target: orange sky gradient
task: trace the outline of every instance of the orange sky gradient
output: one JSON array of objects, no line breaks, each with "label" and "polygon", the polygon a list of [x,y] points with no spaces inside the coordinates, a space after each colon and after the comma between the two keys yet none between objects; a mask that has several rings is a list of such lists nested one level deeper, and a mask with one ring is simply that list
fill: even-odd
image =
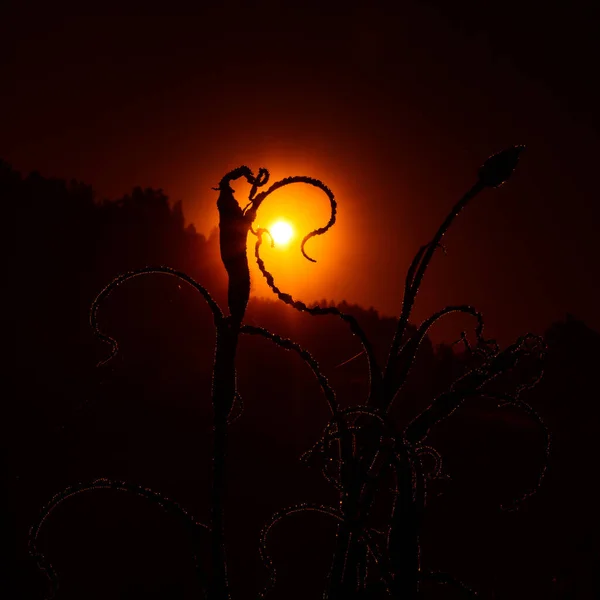
[{"label": "orange sky gradient", "polygon": [[[569,311],[599,330],[596,239],[599,217],[596,181],[600,98],[589,80],[596,58],[581,32],[592,19],[580,11],[565,15],[548,8],[545,13],[519,5],[518,18],[494,12],[494,18],[457,7],[450,17],[441,3],[406,2],[399,16],[391,2],[375,7],[284,5],[258,2],[261,18],[252,20],[246,9],[204,8],[195,17],[75,17],[19,14],[17,8],[0,23],[3,89],[0,106],[4,118],[0,138],[0,156],[22,172],[38,169],[43,175],[76,178],[92,185],[100,198],[118,198],[135,186],[163,188],[173,202],[182,199],[186,218],[206,235],[217,225],[216,194],[212,189],[227,171],[242,164],[270,169],[272,182],[292,174],[321,178],[333,191],[339,204],[338,222],[326,235],[309,240],[306,250],[318,263],[303,260],[298,246],[305,233],[328,222],[328,202],[324,195],[298,183],[268,198],[258,215],[267,225],[275,218],[289,219],[297,234],[286,249],[263,248],[263,258],[281,288],[307,303],[324,298],[373,306],[386,315],[399,314],[405,272],[418,246],[429,241],[451,207],[474,182],[478,166],[491,154],[516,143],[527,145],[513,179],[499,190],[486,190],[460,215],[444,240],[449,254],[436,254],[417,300],[413,318],[418,321],[448,304],[472,304],[485,315],[488,333],[506,344],[526,330],[539,332]],[[453,316],[432,335],[454,341],[468,324]],[[252,270],[255,294],[268,293],[256,269]],[[243,184],[235,182],[236,195],[244,205]]]}]

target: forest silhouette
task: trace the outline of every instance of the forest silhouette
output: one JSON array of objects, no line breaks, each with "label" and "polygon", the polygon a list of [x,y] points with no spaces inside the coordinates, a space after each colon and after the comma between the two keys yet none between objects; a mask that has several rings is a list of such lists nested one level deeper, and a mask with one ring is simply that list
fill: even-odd
[{"label": "forest silhouette", "polygon": [[[206,237],[186,223],[181,202],[171,203],[163,190],[137,188],[117,201],[96,201],[91,186],[32,174],[23,176],[0,160],[0,196],[3,200],[6,286],[3,322],[10,336],[2,441],[3,504],[1,514],[7,556],[2,580],[13,593],[2,597],[43,598],[47,584],[27,550],[28,530],[49,498],[73,483],[105,477],[159,490],[203,522],[209,514],[212,423],[211,386],[216,337],[211,312],[188,287],[171,277],[141,277],[117,288],[99,309],[102,328],[119,341],[119,354],[101,367],[110,350],[95,338],[89,324],[89,308],[101,289],[118,274],[151,265],[166,265],[188,274],[207,288],[222,307],[227,305],[227,275],[220,260],[218,230]],[[529,415],[481,398],[471,400],[430,434],[427,443],[441,452],[443,477],[430,482],[421,544],[423,563],[433,571],[450,572],[488,598],[591,598],[599,594],[600,530],[594,479],[600,457],[595,438],[599,414],[596,366],[600,357],[600,335],[570,314],[563,321],[549,325],[544,337],[548,347],[541,382],[523,395],[552,433],[552,446],[542,486],[513,511],[499,510],[532,490],[545,463],[545,431]],[[228,560],[234,597],[254,598],[268,577],[258,553],[259,531],[275,510],[300,502],[336,503],[336,495],[319,474],[321,466],[298,460],[320,437],[329,416],[318,385],[297,356],[260,339],[240,338],[236,371],[241,399],[234,404],[228,452],[227,511]],[[177,523],[143,500],[107,490],[75,498],[51,514],[38,543],[61,577],[60,598],[199,598],[190,543]],[[295,341],[311,352],[328,378],[342,407],[363,404],[369,389],[367,362],[359,342],[340,319],[301,313],[274,298],[270,300],[251,298],[244,321]],[[335,541],[335,525],[318,516],[299,515],[274,528],[270,548],[278,573],[271,598],[319,598],[328,572]],[[463,344],[435,344],[426,338],[391,416],[394,422],[406,424],[473,364]],[[333,306],[355,317],[371,341],[379,364],[384,363],[398,320],[381,316],[373,309],[324,299],[319,306]],[[430,586],[425,597],[460,597],[461,590]]]}]

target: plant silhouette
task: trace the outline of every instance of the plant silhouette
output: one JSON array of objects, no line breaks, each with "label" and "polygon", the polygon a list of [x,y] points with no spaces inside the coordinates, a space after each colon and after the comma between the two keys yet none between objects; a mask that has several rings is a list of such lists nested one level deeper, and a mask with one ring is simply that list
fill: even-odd
[{"label": "plant silhouette", "polygon": [[[331,414],[322,436],[301,458],[319,463],[323,476],[339,493],[339,506],[303,502],[277,511],[265,525],[260,536],[260,554],[268,573],[261,599],[276,585],[276,572],[268,550],[268,536],[274,526],[288,516],[302,512],[316,512],[332,518],[339,529],[324,597],[334,600],[387,597],[402,599],[419,598],[424,581],[455,586],[468,596],[476,593],[449,574],[423,570],[420,560],[420,534],[429,481],[442,476],[441,455],[425,442],[431,430],[460,407],[467,398],[484,397],[520,409],[540,424],[545,436],[547,460],[551,436],[537,412],[519,396],[537,384],[542,376],[545,345],[540,337],[527,333],[503,350],[495,341],[484,338],[482,315],[469,305],[448,306],[433,314],[414,330],[408,323],[424,275],[447,230],[466,205],[485,188],[501,186],[512,175],[523,147],[517,145],[489,158],[480,169],[475,185],[454,206],[430,242],[419,248],[407,273],[400,315],[384,369],[378,362],[373,346],[355,316],[333,306],[306,305],[280,289],[259,254],[267,230],[253,227],[260,205],[275,191],[298,182],[322,189],[331,204],[330,221],[305,236],[300,247],[305,259],[315,262],[305,251],[305,244],[314,236],[324,234],[335,224],[337,205],[332,192],[322,181],[304,176],[287,177],[268,186],[269,172],[261,168],[256,175],[244,165],[227,173],[218,184],[219,251],[228,276],[227,302],[230,314],[226,315],[207,289],[183,272],[163,265],[134,270],[117,277],[98,294],[91,307],[90,322],[97,337],[111,346],[110,356],[99,364],[105,364],[117,354],[117,342],[99,328],[97,314],[102,301],[125,281],[146,275],[168,275],[190,286],[201,294],[212,312],[216,335],[212,385],[213,427],[213,464],[210,525],[201,524],[175,503],[157,492],[131,484],[100,479],[67,488],[46,505],[30,531],[30,552],[50,581],[49,598],[58,590],[58,575],[36,546],[39,532],[48,515],[69,497],[92,490],[115,489],[151,500],[181,521],[189,532],[200,584],[209,600],[226,600],[231,597],[227,566],[224,505],[226,479],[228,432],[237,405],[243,406],[236,382],[236,357],[240,335],[259,336],[299,356],[316,378]],[[369,391],[363,404],[340,408],[335,392],[312,355],[296,342],[244,321],[250,293],[247,241],[249,232],[256,237],[254,255],[262,275],[278,299],[302,313],[337,316],[360,341],[369,366]],[[422,343],[433,324],[452,313],[463,313],[474,318],[476,345],[470,345],[464,332],[461,337],[471,366],[402,429],[389,415],[392,404],[406,383]],[[230,183],[243,177],[252,187],[244,209],[236,199]],[[210,562],[202,564],[201,549],[210,537]],[[533,488],[511,507],[536,491],[545,473],[544,465]],[[387,502],[387,511],[379,508]]]}]

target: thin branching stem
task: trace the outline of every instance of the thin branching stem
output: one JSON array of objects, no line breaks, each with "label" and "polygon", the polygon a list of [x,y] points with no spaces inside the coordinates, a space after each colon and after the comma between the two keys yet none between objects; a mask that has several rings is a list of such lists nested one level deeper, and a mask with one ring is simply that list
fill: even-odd
[{"label": "thin branching stem", "polygon": [[399,351],[396,365],[400,365],[400,372],[396,374],[391,374],[389,378],[390,383],[388,389],[392,390],[393,396],[390,397],[385,409],[388,410],[397,394],[405,383],[416,356],[418,349],[428,332],[435,323],[445,316],[454,313],[461,313],[473,316],[477,322],[475,333],[479,346],[484,347],[492,347],[495,352],[497,349],[494,340],[487,340],[483,338],[483,331],[484,325],[482,315],[474,307],[467,305],[457,305],[455,306],[448,306],[432,315],[423,322],[415,333],[404,345]]},{"label": "thin branching stem", "polygon": [[[349,488],[351,484],[356,482],[355,467],[356,461],[353,456],[351,435],[351,431],[343,418],[348,414],[347,410],[340,412],[337,403],[334,392],[324,375],[320,371],[318,364],[311,354],[294,342],[255,326],[243,325],[240,332],[264,337],[284,348],[296,352],[312,370],[326,397],[333,419],[329,425],[337,427],[337,436],[331,436],[331,439],[338,438],[339,442],[340,462],[340,482],[338,486],[330,477],[324,469],[323,473],[326,478],[331,481],[336,488],[340,490],[342,498],[341,504],[343,517],[339,536],[344,536],[345,526],[349,516]],[[272,577],[274,578],[274,569]]]},{"label": "thin branching stem", "polygon": [[541,352],[539,348],[531,350],[527,346],[527,342],[534,342],[545,346],[540,337],[532,334],[527,334],[505,349],[490,357],[485,364],[468,372],[453,383],[448,390],[439,395],[425,410],[408,424],[404,431],[404,435],[407,440],[414,444],[422,442],[436,424],[448,417],[461,405],[466,398],[478,394],[482,388],[500,375],[514,368],[523,356]]},{"label": "thin branching stem", "polygon": [[352,333],[358,337],[365,353],[367,357],[369,369],[369,397],[378,394],[382,384],[382,375],[381,370],[377,362],[373,348],[370,341],[354,316],[347,313],[344,313],[335,307],[321,307],[317,305],[310,307],[301,301],[296,300],[289,294],[283,292],[275,283],[273,275],[267,270],[264,262],[260,256],[260,248],[262,244],[262,236],[269,231],[263,229],[258,229],[256,233],[257,235],[257,240],[255,244],[255,257],[260,271],[270,288],[277,297],[286,304],[301,312],[306,312],[312,315],[336,315],[348,324]]},{"label": "thin branching stem", "polygon": [[[456,203],[432,239],[418,250],[406,274],[401,312],[384,372],[379,366],[370,342],[355,318],[332,307],[307,306],[279,289],[259,254],[265,229],[252,228],[262,202],[276,191],[295,183],[309,184],[325,192],[331,207],[328,223],[303,237],[300,250],[307,261],[316,262],[305,252],[305,245],[312,237],[326,233],[336,222],[337,204],[332,191],[320,180],[304,176],[287,177],[258,192],[269,183],[269,170],[261,168],[256,175],[245,164],[227,173],[220,181],[218,202],[221,257],[229,278],[227,317],[205,288],[184,273],[168,267],[147,267],[118,276],[96,296],[90,311],[90,322],[97,337],[111,346],[111,355],[99,364],[106,364],[118,351],[117,342],[99,329],[97,314],[100,302],[124,281],[146,274],[167,274],[185,282],[202,294],[211,309],[216,329],[216,343],[212,393],[214,416],[213,471],[210,528],[196,522],[181,507],[159,494],[139,486],[102,479],[68,488],[51,499],[30,531],[30,552],[49,579],[51,594],[55,595],[59,580],[53,568],[36,547],[40,529],[52,511],[66,499],[87,490],[112,489],[133,493],[151,500],[181,519],[191,534],[199,581],[210,600],[230,600],[224,531],[225,465],[228,425],[234,421],[232,408],[237,400],[238,417],[244,406],[237,390],[235,365],[239,334],[257,335],[299,355],[312,371],[325,396],[331,416],[322,437],[302,459],[318,452],[327,460],[321,472],[340,493],[340,509],[317,504],[300,504],[277,512],[261,532],[260,553],[269,575],[260,599],[275,585],[275,569],[266,547],[269,531],[282,519],[299,512],[320,512],[338,521],[337,545],[325,598],[343,600],[370,594],[368,566],[376,563],[381,581],[390,595],[400,600],[417,598],[422,580],[453,585],[472,597],[475,592],[448,575],[421,571],[419,537],[421,519],[426,497],[426,480],[441,475],[441,455],[433,448],[422,444],[432,427],[454,412],[467,397],[488,396],[503,406],[510,405],[523,410],[538,422],[546,437],[545,461],[536,486],[521,498],[520,502],[538,489],[544,475],[550,449],[550,433],[536,411],[518,397],[521,392],[534,386],[542,375],[517,387],[515,394],[498,394],[488,389],[489,382],[513,369],[525,355],[543,355],[546,348],[539,337],[528,334],[501,352],[495,341],[483,339],[483,321],[479,312],[469,305],[447,306],[425,320],[411,337],[404,340],[414,303],[429,264],[443,238],[457,215],[485,187],[497,187],[509,178],[523,147],[513,147],[489,158],[479,171],[479,181]],[[369,391],[366,405],[340,410],[336,396],[314,357],[297,343],[259,327],[242,324],[251,291],[246,239],[250,231],[257,236],[255,255],[260,272],[279,299],[293,308],[314,315],[334,314],[348,324],[352,333],[359,338],[369,365]],[[468,351],[483,357],[481,363],[456,381],[399,434],[387,416],[395,397],[405,384],[420,346],[432,326],[445,316],[456,312],[471,315],[476,321],[477,346],[473,352],[464,332],[461,337]],[[395,478],[394,505],[386,523],[386,548],[376,542],[369,521],[382,476],[390,470]],[[206,530],[210,533],[212,562],[208,574],[199,563],[199,532]],[[247,205],[241,209],[230,183],[241,177],[251,184]],[[433,471],[426,473],[423,456],[433,457]],[[338,459],[327,456],[337,441]],[[327,469],[337,461],[337,478]]]},{"label": "thin branching stem", "polygon": [[335,393],[325,376],[321,371],[317,362],[312,355],[298,344],[291,340],[270,332],[263,328],[250,325],[243,325],[240,330],[240,333],[263,337],[271,341],[282,348],[295,352],[309,366],[319,383],[327,401],[332,416],[337,417],[338,413],[338,406]]},{"label": "thin branching stem", "polygon": [[200,560],[200,548],[199,539],[201,531],[210,531],[207,526],[199,522],[177,503],[159,493],[147,488],[132,483],[102,479],[98,479],[91,482],[80,483],[69,487],[54,495],[47,505],[43,507],[35,523],[29,529],[29,553],[46,576],[49,584],[49,591],[45,598],[49,600],[55,597],[59,586],[59,580],[58,575],[52,565],[38,549],[37,544],[42,527],[54,510],[66,500],[85,492],[109,489],[129,493],[151,501],[179,520],[186,529],[190,537],[198,579],[202,586],[204,596],[206,592],[206,572]]},{"label": "thin branching stem", "polygon": [[130,279],[143,275],[154,274],[164,274],[173,276],[187,283],[203,295],[212,312],[217,331],[217,335],[213,381],[214,442],[213,447],[213,484],[211,490],[211,540],[213,565],[212,569],[213,575],[210,594],[211,600],[228,600],[229,596],[227,578],[223,522],[223,506],[225,481],[224,466],[226,443],[226,431],[230,412],[235,396],[235,351],[237,344],[237,329],[231,326],[230,321],[225,319],[220,308],[206,289],[189,276],[168,266],[149,267],[126,273],[116,278],[101,291],[94,301],[90,310],[90,323],[97,337],[111,346],[111,353],[108,358],[100,362],[99,366],[105,364],[114,357],[118,349],[117,341],[100,331],[97,319],[97,314],[100,303],[119,285]]},{"label": "thin branching stem", "polygon": [[[485,186],[481,181],[478,181],[453,207],[429,244],[423,246],[415,256],[407,277],[401,313],[397,327],[390,350],[384,376],[384,381],[387,385],[392,377],[402,341],[416,297],[426,271],[435,251],[441,244],[442,239],[454,220],[471,199],[483,190]],[[387,408],[391,402],[390,396],[394,390],[386,390],[386,395],[383,407]]]},{"label": "thin branching stem", "polygon": [[282,348],[293,351],[299,355],[312,371],[320,385],[328,404],[332,417],[339,434],[338,438],[340,443],[339,447],[341,464],[341,472],[346,473],[350,469],[353,462],[350,429],[344,420],[345,410],[340,413],[335,393],[328,381],[321,371],[317,362],[312,355],[298,344],[281,336],[274,334],[263,328],[250,325],[244,325],[239,332],[253,335],[257,335],[268,339]]}]

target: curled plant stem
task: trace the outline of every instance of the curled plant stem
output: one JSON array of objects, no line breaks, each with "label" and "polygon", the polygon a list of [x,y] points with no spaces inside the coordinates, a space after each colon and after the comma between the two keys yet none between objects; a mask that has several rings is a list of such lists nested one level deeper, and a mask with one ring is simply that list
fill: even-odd
[{"label": "curled plant stem", "polygon": [[73,485],[54,495],[48,504],[42,509],[38,518],[29,531],[29,554],[35,559],[39,569],[43,571],[48,581],[50,589],[45,598],[49,600],[55,597],[59,586],[58,576],[52,565],[38,549],[37,544],[42,527],[53,511],[66,500],[82,493],[96,490],[109,489],[130,493],[154,502],[168,513],[179,519],[188,532],[191,540],[197,574],[205,596],[206,592],[206,573],[200,561],[200,555],[199,534],[201,530],[210,531],[207,526],[198,522],[177,503],[155,491],[135,484],[105,479],[98,479],[91,482]]},{"label": "curled plant stem", "polygon": [[[515,366],[524,355],[544,355],[537,345],[544,342],[538,337],[527,334],[504,351],[487,357],[487,364],[466,374],[447,392],[435,400],[430,407],[410,424],[405,431],[405,438],[400,438],[395,435],[397,452],[390,455],[391,463],[395,469],[397,481],[396,500],[390,526],[388,553],[393,579],[394,598],[414,597],[418,592],[419,555],[418,526],[425,503],[425,477],[422,466],[414,459],[424,452],[430,454],[432,450],[418,444],[425,438],[430,428],[452,413],[466,397],[477,395],[488,395],[483,386]],[[363,528],[374,496],[376,476],[362,479],[364,485],[359,512],[363,520],[359,526]],[[500,403],[518,406],[536,418],[547,434],[544,424],[532,408],[515,397],[506,395],[495,397]],[[544,466],[537,485],[532,492],[525,494],[521,501],[536,490],[545,470]],[[538,381],[538,376],[531,385],[518,387],[518,390],[527,389]],[[343,588],[342,598],[351,591],[347,588]],[[352,557],[352,551],[347,551],[345,560]],[[439,474],[439,463],[434,474]],[[434,458],[439,458],[439,454],[433,452]],[[532,341],[536,344],[533,348],[529,345]],[[549,433],[546,447],[548,452]],[[380,423],[385,423],[379,415]]]},{"label": "curled plant stem", "polygon": [[390,407],[396,395],[400,390],[406,381],[407,377],[414,362],[419,347],[431,327],[440,319],[448,314],[457,313],[467,314],[473,316],[477,322],[477,326],[475,332],[479,346],[487,347],[493,345],[494,350],[497,350],[494,340],[487,340],[483,338],[483,333],[484,323],[481,315],[475,308],[468,305],[459,305],[455,306],[448,306],[432,315],[421,324],[417,331],[404,345],[399,351],[397,363],[401,366],[400,374],[390,374],[389,379],[389,387],[391,396],[389,403],[386,407],[386,411]]},{"label": "curled plant stem", "polygon": [[[366,450],[362,447],[356,454],[350,477],[340,478],[340,488],[342,492],[342,507],[344,519],[339,528],[335,553],[329,579],[330,583],[328,595],[328,600],[335,600],[349,598],[356,592],[355,582],[357,573],[364,556],[362,551],[363,535],[370,507],[370,503],[363,496],[374,488],[364,489],[366,474],[362,463],[364,459],[362,453]],[[385,422],[377,412],[370,408],[358,406],[343,410],[340,416],[360,415],[373,417],[381,426],[385,426]],[[326,428],[323,443],[328,446],[327,439],[339,435],[339,431],[333,434],[332,428],[335,423],[330,423]],[[374,486],[374,477],[371,482]]]},{"label": "curled plant stem", "polygon": [[258,335],[270,340],[274,343],[285,349],[296,352],[311,369],[322,389],[328,404],[328,406],[339,432],[341,465],[342,471],[345,472],[351,468],[352,460],[352,449],[349,429],[343,419],[343,413],[340,414],[335,393],[329,384],[327,379],[320,370],[317,362],[312,355],[298,344],[290,340],[270,332],[263,328],[249,325],[244,325],[239,332],[254,335]]},{"label": "curled plant stem", "polygon": [[256,212],[260,207],[263,201],[272,193],[288,185],[296,183],[302,183],[316,187],[324,192],[327,196],[330,202],[331,210],[330,218],[327,224],[323,227],[315,229],[304,237],[301,243],[301,252],[306,259],[312,262],[317,262],[307,255],[304,249],[306,242],[314,236],[321,235],[328,231],[334,225],[336,220],[337,204],[332,191],[321,181],[312,177],[302,176],[291,176],[274,183],[266,190],[258,194],[253,200],[250,207],[245,214],[253,222],[256,216]]},{"label": "curled plant stem", "polygon": [[537,411],[528,403],[518,398],[518,394],[516,395],[482,392],[482,396],[492,399],[498,402],[498,407],[512,406],[521,410],[531,417],[536,421],[543,433],[545,439],[544,460],[536,481],[533,487],[514,500],[507,506],[501,506],[501,509],[510,511],[518,509],[523,502],[535,494],[540,488],[546,473],[548,465],[551,450],[552,438],[550,431]]},{"label": "curled plant stem", "polygon": [[[349,550],[355,551],[355,546],[351,544],[352,536],[355,529],[356,515],[361,485],[358,476],[358,460],[354,455],[346,427],[341,419],[337,421],[341,432],[340,439],[341,473],[340,477],[341,481],[336,487],[340,490],[342,509],[344,520],[338,531],[337,548],[330,576],[331,585],[330,590],[330,596],[333,600],[343,593],[343,585],[342,580],[346,571],[346,560]],[[273,276],[268,272],[260,255],[260,247],[262,243],[262,235],[269,232],[263,229],[258,229],[255,247],[255,256],[260,270],[273,292],[285,303],[300,311],[305,311],[313,315],[333,314],[348,322],[353,333],[359,337],[369,361],[370,388],[369,397],[381,389],[381,370],[377,364],[371,344],[353,316],[343,313],[334,307],[323,308],[319,307],[309,307],[302,302],[294,300],[291,295],[283,293],[275,284]],[[324,471],[324,474],[329,481],[329,475]]]},{"label": "curled plant stem", "polygon": [[312,315],[334,315],[339,317],[349,325],[352,333],[358,337],[368,360],[370,385],[369,386],[369,397],[378,395],[382,385],[382,375],[381,370],[377,362],[372,345],[368,338],[356,320],[352,315],[342,312],[335,307],[323,307],[315,306],[309,307],[304,303],[295,299],[289,294],[282,292],[277,286],[272,275],[266,268],[264,262],[260,256],[260,248],[262,244],[262,235],[269,232],[264,229],[257,230],[257,240],[255,244],[255,257],[260,271],[272,291],[286,304],[301,312],[306,312]]},{"label": "curled plant stem", "polygon": [[336,418],[338,414],[338,406],[334,390],[331,387],[327,379],[321,372],[318,364],[312,355],[298,344],[293,341],[272,333],[263,328],[250,325],[243,325],[240,330],[241,333],[264,337],[284,349],[292,351],[299,355],[312,371],[320,385],[326,398],[331,414]]},{"label": "curled plant stem", "polygon": [[267,551],[267,539],[269,533],[274,526],[283,519],[291,515],[303,512],[315,512],[327,515],[332,517],[339,521],[342,521],[342,515],[332,507],[311,503],[303,503],[286,508],[276,512],[269,520],[263,528],[260,535],[260,545],[259,547],[261,560],[269,573],[269,578],[264,588],[259,594],[259,598],[264,598],[269,591],[273,588],[276,582],[276,570],[270,556]]},{"label": "curled plant stem", "polygon": [[164,266],[159,267],[149,267],[126,273],[116,278],[100,292],[93,303],[90,312],[90,323],[97,337],[111,345],[111,355],[98,365],[105,364],[114,357],[118,349],[117,341],[101,332],[97,320],[97,313],[100,302],[105,298],[120,284],[135,277],[148,274],[165,274],[173,276],[189,284],[203,295],[212,311],[217,333],[215,360],[213,371],[213,389],[212,393],[215,435],[213,449],[213,484],[211,490],[211,541],[213,565],[212,570],[213,576],[210,586],[210,600],[228,600],[229,596],[227,578],[223,523],[223,502],[225,477],[224,473],[227,425],[229,416],[235,397],[235,353],[237,345],[237,328],[231,326],[231,318],[225,319],[220,308],[206,289],[186,274]]},{"label": "curled plant stem", "polygon": [[[442,470],[443,460],[441,454],[434,448],[430,446],[424,445],[420,445],[415,447],[415,454],[420,457],[421,456],[429,456],[433,459],[434,463],[433,472],[427,474],[427,478],[431,480],[439,478],[442,476]],[[423,468],[422,460],[421,462],[422,468]]]},{"label": "curled plant stem", "polygon": [[[255,254],[259,268],[273,291],[277,294],[281,300],[299,310],[308,312],[312,314],[336,314],[349,323],[353,333],[359,336],[369,358],[370,384],[371,392],[374,388],[381,389],[381,370],[377,366],[371,346],[358,324],[354,318],[334,310],[328,310],[324,312],[318,308],[309,309],[305,304],[293,300],[291,296],[284,294],[275,286],[273,278],[266,269],[259,253],[263,233],[269,233],[263,229],[259,229],[256,233],[258,239],[255,248]],[[281,188],[293,183],[303,183],[315,186],[324,191],[330,200],[331,210],[331,216],[325,227],[319,228],[305,236],[301,243],[301,251],[304,257],[313,262],[315,261],[305,253],[304,247],[307,241],[314,236],[323,234],[335,223],[337,206],[332,191],[320,181],[309,177],[290,177],[275,183],[265,191],[258,194],[246,214],[253,221],[257,211],[261,204],[268,195]],[[345,523],[352,518],[350,514],[353,510],[352,490],[350,490],[350,482],[354,479],[355,463],[352,451],[352,444],[344,423],[340,419],[339,424],[340,430],[344,432],[340,437],[341,477],[342,481],[342,509]]]},{"label": "curled plant stem", "polygon": [[[325,395],[332,417],[321,440],[306,455],[329,452],[334,441],[338,443],[339,453],[337,480],[325,467],[322,474],[340,491],[340,510],[316,504],[297,505],[276,513],[261,534],[261,556],[269,571],[269,580],[261,598],[275,584],[275,570],[266,551],[267,534],[276,522],[296,512],[315,511],[334,517],[339,523],[337,546],[330,575],[330,600],[346,600],[358,594],[368,594],[368,562],[374,559],[386,588],[394,598],[417,598],[420,581],[426,577],[442,583],[456,583],[451,577],[424,573],[420,569],[419,527],[425,500],[426,473],[421,456],[430,455],[435,461],[432,478],[440,474],[442,457],[432,448],[420,444],[433,426],[451,414],[467,396],[486,395],[485,384],[516,366],[522,356],[532,353],[526,344],[537,337],[525,336],[501,353],[493,341],[484,340],[482,316],[470,306],[449,306],[429,317],[402,346],[414,302],[431,259],[441,241],[457,214],[485,187],[498,187],[510,176],[523,147],[514,147],[489,159],[479,171],[479,181],[456,204],[430,243],[421,247],[414,258],[406,276],[402,309],[384,374],[378,365],[370,343],[355,318],[334,308],[310,307],[279,290],[259,255],[264,229],[252,229],[259,207],[270,194],[292,183],[305,183],[321,189],[330,200],[331,214],[327,224],[303,237],[300,250],[307,260],[315,262],[304,250],[308,240],[327,231],[335,223],[337,207],[333,194],[320,180],[302,176],[285,178],[259,193],[269,180],[269,171],[260,168],[256,176],[246,165],[229,172],[220,180],[218,201],[221,257],[229,277],[228,294],[229,317],[225,317],[206,289],[185,274],[166,267],[149,267],[117,277],[99,294],[91,308],[90,320],[97,336],[111,346],[110,360],[118,350],[117,342],[100,331],[96,318],[99,302],[124,280],[144,274],[159,273],[172,275],[188,283],[203,295],[212,311],[217,333],[212,396],[214,412],[213,481],[211,493],[211,575],[208,581],[197,560],[198,575],[211,600],[230,600],[224,534],[225,461],[228,424],[232,423],[232,408],[236,399],[242,411],[241,398],[236,389],[235,356],[240,332],[261,336],[284,348],[297,353],[311,369]],[[246,247],[248,231],[257,235],[255,254],[259,269],[274,293],[286,304],[312,315],[333,314],[348,323],[353,334],[359,336],[369,363],[369,387],[368,406],[339,410],[335,394],[313,357],[296,343],[257,327],[242,325],[250,293],[250,280]],[[483,365],[467,373],[409,424],[401,435],[395,432],[386,414],[407,378],[421,342],[436,321],[453,311],[469,314],[476,318],[477,353],[483,356]],[[113,488],[149,497],[180,516],[187,517],[185,511],[157,494],[129,484],[101,480],[69,488],[54,498],[30,533],[30,550],[48,576],[55,592],[56,574],[35,546],[42,523],[55,506],[72,495],[92,489]],[[395,503],[387,525],[387,546],[383,552],[375,540],[368,522],[382,472],[391,467],[396,480]],[[538,414],[529,405],[518,399],[519,392],[536,384],[537,380],[519,387],[515,395],[496,396],[499,402],[516,406],[537,419],[547,437],[546,460],[550,445],[549,433]],[[242,210],[229,183],[242,176],[252,185],[247,206]],[[183,520],[192,530],[196,560],[198,523]],[[467,350],[471,350],[465,335],[461,336]],[[545,464],[537,488],[545,472]]]},{"label": "curled plant stem", "polygon": [[206,289],[192,278],[186,274],[166,266],[149,266],[144,268],[125,273],[112,280],[96,297],[91,305],[89,317],[91,326],[95,334],[98,338],[111,346],[111,355],[106,359],[99,362],[97,366],[101,366],[109,362],[116,354],[118,350],[118,344],[114,339],[101,331],[98,324],[97,315],[100,304],[116,287],[129,280],[140,276],[154,274],[163,274],[172,276],[188,284],[202,295],[206,300],[213,315],[213,319],[216,326],[220,324],[223,319],[223,314],[219,306]]},{"label": "curled plant stem", "polygon": [[[347,496],[348,485],[355,486],[359,489],[362,485],[359,475],[362,468],[363,458],[359,456],[354,447],[356,434],[360,428],[346,424],[344,418],[352,414],[362,415],[371,414],[360,407],[353,407],[341,411],[336,419],[329,422],[321,439],[302,455],[301,460],[306,462],[317,452],[323,455],[325,463],[321,470],[324,477],[337,490],[341,492],[343,496]],[[340,441],[339,448],[347,448],[347,452],[352,452],[355,456],[353,462],[355,468],[351,479],[342,479],[343,465],[339,466],[337,479],[330,475],[326,465],[335,459],[324,456],[335,441]],[[340,458],[337,463],[344,462],[344,458],[340,453]],[[365,518],[366,513],[359,509],[359,513]],[[352,436],[352,440],[346,441],[344,437]]]},{"label": "curled plant stem", "polygon": [[463,402],[466,398],[479,394],[483,387],[501,374],[506,372],[515,367],[523,355],[531,354],[524,344],[529,341],[544,342],[539,337],[528,333],[506,349],[490,357],[484,365],[468,372],[454,382],[447,391],[441,394],[419,415],[404,429],[404,436],[409,442],[414,444],[422,442],[428,434],[432,427],[452,414]]},{"label": "curled plant stem", "polygon": [[[328,427],[335,425],[338,431],[336,436],[339,440],[340,463],[340,485],[333,484],[341,491],[342,498],[341,502],[343,518],[339,535],[344,539],[345,526],[350,511],[351,495],[348,491],[351,484],[355,480],[356,462],[353,457],[351,433],[343,418],[348,411],[339,411],[335,394],[324,375],[320,371],[317,363],[310,353],[304,350],[296,343],[261,328],[248,325],[243,325],[240,332],[264,337],[284,348],[296,352],[312,370],[326,397],[333,420]],[[325,477],[330,480],[328,474],[324,471]]]}]

